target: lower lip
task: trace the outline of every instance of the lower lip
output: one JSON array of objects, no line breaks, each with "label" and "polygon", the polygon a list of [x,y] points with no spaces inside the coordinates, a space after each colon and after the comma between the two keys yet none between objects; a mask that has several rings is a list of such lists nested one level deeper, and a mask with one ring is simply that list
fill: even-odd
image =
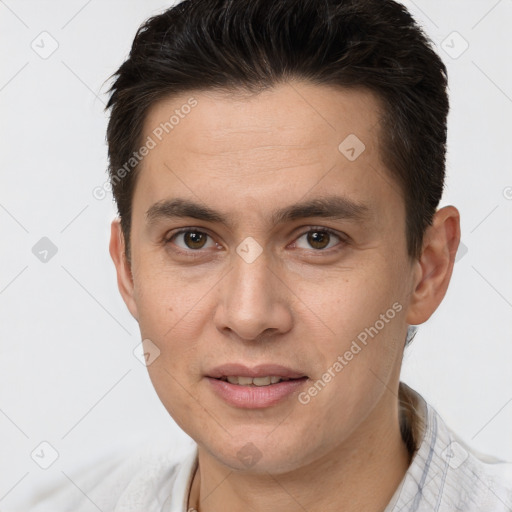
[{"label": "lower lip", "polygon": [[304,378],[294,380],[284,381],[266,386],[245,386],[233,384],[223,380],[207,377],[212,386],[214,391],[229,404],[240,408],[255,409],[268,407],[277,404],[305,385],[308,379]]}]

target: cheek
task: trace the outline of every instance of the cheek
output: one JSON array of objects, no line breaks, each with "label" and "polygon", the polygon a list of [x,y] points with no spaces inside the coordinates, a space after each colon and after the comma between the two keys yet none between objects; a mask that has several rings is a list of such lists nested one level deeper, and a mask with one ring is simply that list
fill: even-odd
[{"label": "cheek", "polygon": [[153,386],[158,397],[165,408],[173,419],[183,430],[189,434],[193,432],[197,422],[201,425],[209,424],[207,418],[202,417],[201,401],[197,401],[194,399],[197,395],[196,389],[186,380],[186,376],[179,372],[179,368],[183,365],[182,361],[176,364],[168,360],[166,355],[162,354],[155,362],[148,367],[148,372]]},{"label": "cheek", "polygon": [[357,427],[357,422],[368,414],[375,406],[386,391],[400,362],[401,356],[401,337],[404,310],[399,301],[393,301],[392,294],[378,294],[379,290],[369,287],[368,293],[358,293],[357,288],[346,288],[354,293],[338,300],[323,302],[323,318],[330,318],[330,327],[335,332],[323,337],[315,347],[310,347],[309,353],[312,360],[320,362],[315,366],[316,374],[301,403],[307,402],[310,409],[321,424],[330,426],[333,437],[342,424],[347,434],[350,430]]},{"label": "cheek", "polygon": [[[384,266],[366,266],[361,265],[360,268],[353,268],[342,273],[332,274],[316,284],[309,283],[307,288],[303,287],[299,288],[299,292],[304,301],[318,316],[336,339],[348,340],[353,338],[379,320],[381,314],[385,314],[387,310],[392,309],[395,302],[401,302],[402,294],[398,287],[394,284],[397,280],[392,269]],[[389,316],[396,317],[396,306]]]},{"label": "cheek", "polygon": [[217,277],[210,273],[204,272],[200,273],[190,268],[173,268],[159,261],[151,263],[151,259],[147,257],[143,266],[139,269],[135,285],[135,294],[140,318],[141,330],[145,329],[159,337],[166,337],[174,331],[192,323],[192,319],[200,313],[203,308],[202,300],[215,283]]},{"label": "cheek", "polygon": [[318,362],[322,361],[317,367],[318,374],[323,374],[330,369],[335,373],[338,385],[345,389],[357,389],[359,394],[367,393],[373,384],[378,385],[379,379],[387,382],[401,355],[401,342],[405,334],[403,294],[395,283],[400,282],[392,268],[376,266],[373,271],[354,270],[328,280],[310,296],[322,323],[317,322],[316,333],[322,332],[321,340],[311,351]]},{"label": "cheek", "polygon": [[153,276],[147,276],[139,290],[138,298],[139,324],[142,339],[148,339],[155,345],[158,356],[148,367],[149,374],[156,391],[161,400],[172,415],[181,414],[182,409],[191,407],[187,400],[191,397],[185,392],[194,384],[200,372],[199,365],[202,356],[198,351],[199,341],[202,337],[205,310],[194,286],[185,286],[183,282],[161,274]]}]

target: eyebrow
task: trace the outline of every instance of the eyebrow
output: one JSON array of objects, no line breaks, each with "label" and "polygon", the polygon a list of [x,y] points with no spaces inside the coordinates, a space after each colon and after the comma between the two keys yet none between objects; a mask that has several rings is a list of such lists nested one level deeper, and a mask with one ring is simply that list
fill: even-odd
[{"label": "eyebrow", "polygon": [[[298,203],[273,211],[271,215],[271,222],[275,225],[281,224],[302,218],[317,217],[334,220],[344,220],[361,221],[366,220],[371,212],[369,206],[342,196],[327,196]],[[230,221],[225,215],[207,206],[183,198],[176,198],[161,201],[152,205],[146,212],[146,223],[151,225],[162,219],[185,218],[192,218],[213,223],[220,223],[230,227]]]}]

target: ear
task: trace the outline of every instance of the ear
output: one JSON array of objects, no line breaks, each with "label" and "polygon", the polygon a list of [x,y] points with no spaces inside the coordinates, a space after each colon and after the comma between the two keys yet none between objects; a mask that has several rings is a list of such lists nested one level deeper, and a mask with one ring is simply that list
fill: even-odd
[{"label": "ear", "polygon": [[444,297],[451,278],[457,250],[460,240],[460,216],[458,210],[452,206],[446,206],[435,213],[432,224],[426,231],[423,244],[422,253],[416,264],[418,270],[406,318],[408,324],[417,325],[426,321],[435,311]]},{"label": "ear", "polygon": [[109,247],[109,251],[116,268],[118,288],[125,303],[133,317],[138,321],[138,313],[136,303],[134,299],[134,288],[132,272],[130,263],[127,261],[125,251],[125,242],[120,223],[120,219],[117,218],[112,221],[111,228],[111,235]]}]

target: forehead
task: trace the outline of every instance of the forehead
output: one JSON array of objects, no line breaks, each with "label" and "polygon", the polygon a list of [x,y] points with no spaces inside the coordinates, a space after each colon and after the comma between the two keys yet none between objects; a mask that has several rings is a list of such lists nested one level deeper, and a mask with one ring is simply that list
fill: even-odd
[{"label": "forehead", "polygon": [[287,146],[296,151],[303,149],[335,147],[349,134],[356,134],[371,147],[376,136],[381,108],[381,103],[373,93],[365,89],[344,89],[304,82],[294,83],[290,82],[276,86],[258,93],[250,93],[243,90],[223,91],[209,90],[184,93],[158,101],[147,112],[143,131],[145,135],[154,134],[156,138],[183,144],[182,148],[201,154],[215,155],[253,149],[264,144],[274,147],[278,145]]},{"label": "forehead", "polygon": [[150,108],[145,118],[142,141],[153,139],[154,147],[142,161],[135,196],[141,198],[147,207],[170,197],[188,197],[210,205],[218,211],[249,202],[252,210],[288,203],[308,195],[316,197],[337,191],[359,203],[367,202],[368,195],[384,194],[383,186],[392,182],[388,176],[383,180],[384,171],[378,149],[381,105],[372,93],[364,89],[342,89],[305,83],[286,83],[256,94],[239,91],[194,91],[163,99]]}]

